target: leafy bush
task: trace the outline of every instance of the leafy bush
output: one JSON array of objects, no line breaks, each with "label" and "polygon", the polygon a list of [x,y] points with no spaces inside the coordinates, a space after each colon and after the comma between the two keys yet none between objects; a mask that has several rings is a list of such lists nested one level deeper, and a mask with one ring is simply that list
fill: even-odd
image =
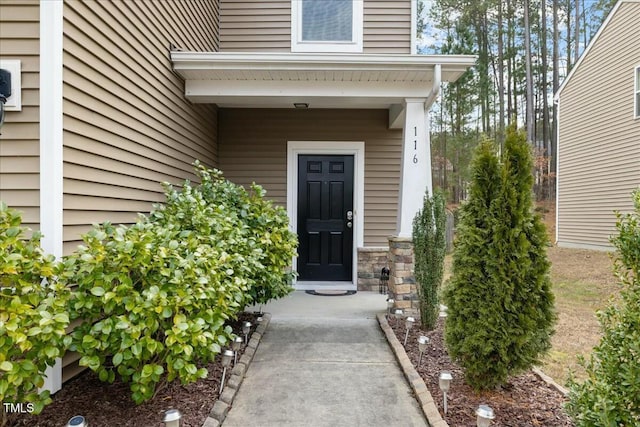
[{"label": "leafy bush", "polygon": [[83,237],[84,245],[64,262],[65,280],[78,285],[72,305],[73,317],[85,320],[74,332],[72,349],[81,352],[80,364],[94,370],[102,381],[114,381],[116,372],[126,382],[131,382],[132,399],[137,403],[150,399],[164,382],[179,379],[185,384],[207,376],[207,370],[197,364],[213,359],[230,338],[231,329],[223,325],[247,304],[285,295],[291,288],[284,267],[290,263],[295,251],[295,241],[281,212],[262,200],[263,191],[250,195],[243,189],[223,179],[221,173],[198,166],[197,172],[203,183],[198,187],[186,182],[179,191],[165,184],[166,204],[157,206],[148,217],[141,215],[135,225],[115,227],[108,223],[96,227]]},{"label": "leafy bush", "polygon": [[[47,367],[54,365],[56,358],[63,356],[66,340],[65,329],[69,324],[69,318],[66,312],[70,292],[54,278],[54,256],[45,256],[40,247],[40,232],[34,232],[31,237],[26,237],[27,229],[21,226],[21,217],[19,213],[0,202],[0,402],[33,403],[34,412],[39,413],[45,405],[51,402],[48,391],[38,391],[44,384],[44,374]],[[6,413],[2,410],[2,424],[4,426]]]},{"label": "leafy bush", "polygon": [[438,292],[442,282],[444,269],[444,260],[446,249],[445,231],[446,225],[445,199],[441,192],[436,191],[431,198],[428,193],[424,196],[423,207],[414,218],[413,225],[413,236],[415,263],[415,271],[419,301],[421,323],[425,329],[433,329],[438,317],[439,307]]},{"label": "leafy bush", "polygon": [[631,427],[640,425],[640,188],[633,193],[635,209],[633,213],[625,215],[618,214],[617,229],[619,234],[611,240],[617,249],[614,265],[615,272],[623,287],[620,304],[612,303],[608,308],[597,314],[604,333],[600,342],[594,349],[588,361],[583,361],[588,377],[583,383],[570,382],[570,401],[567,406],[568,411],[578,426],[588,427],[615,426]]},{"label": "leafy bush", "polygon": [[261,304],[288,295],[292,290],[291,284],[294,274],[290,269],[292,259],[296,254],[297,236],[289,230],[287,213],[282,207],[275,207],[271,201],[264,199],[266,192],[261,186],[253,184],[248,192],[243,188],[223,179],[221,172],[208,169],[197,163],[196,170],[201,182],[198,188],[206,202],[217,205],[222,200],[231,207],[231,214],[236,215],[233,220],[238,221],[239,240],[232,246],[236,252],[244,255],[247,262],[251,262],[251,268],[246,268],[249,284],[247,304]]},{"label": "leafy bush", "polygon": [[444,296],[448,311],[445,335],[448,352],[464,367],[466,381],[476,389],[492,388],[504,383],[509,376],[531,368],[550,347],[550,337],[555,320],[553,309],[553,295],[550,290],[549,263],[546,258],[546,232],[539,216],[533,214],[532,191],[533,182],[531,153],[525,137],[512,126],[507,135],[502,163],[498,161],[490,142],[480,144],[473,166],[473,175],[468,202],[461,207],[461,216],[453,258],[453,276]]}]

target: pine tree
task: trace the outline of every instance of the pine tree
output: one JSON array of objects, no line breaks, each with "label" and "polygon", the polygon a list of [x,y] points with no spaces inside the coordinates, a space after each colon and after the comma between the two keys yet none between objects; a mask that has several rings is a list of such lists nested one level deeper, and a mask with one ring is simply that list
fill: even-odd
[{"label": "pine tree", "polygon": [[454,253],[454,268],[452,282],[445,295],[449,314],[446,327],[446,343],[452,357],[460,362],[464,369],[467,382],[476,389],[492,388],[504,383],[509,376],[531,368],[550,347],[550,338],[555,320],[549,274],[549,263],[546,258],[546,232],[540,218],[533,213],[532,190],[532,158],[525,134],[511,126],[508,131],[501,165],[490,147],[484,143],[474,163],[474,171],[469,201],[463,208],[463,222]]},{"label": "pine tree", "polygon": [[472,163],[472,176],[468,200],[460,209],[460,215],[453,255],[453,275],[449,284],[444,291],[444,302],[448,309],[445,332],[446,345],[452,358],[459,361],[467,370],[476,370],[486,362],[483,358],[484,350],[490,332],[483,323],[490,317],[491,304],[494,293],[487,268],[488,250],[492,240],[490,209],[492,201],[499,195],[500,171],[498,161],[491,143],[485,140],[479,145]]}]

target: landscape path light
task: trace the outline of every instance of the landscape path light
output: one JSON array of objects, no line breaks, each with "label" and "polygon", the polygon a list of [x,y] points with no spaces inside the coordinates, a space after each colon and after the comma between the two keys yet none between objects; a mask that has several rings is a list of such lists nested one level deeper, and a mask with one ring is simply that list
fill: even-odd
[{"label": "landscape path light", "polygon": [[452,380],[452,376],[450,372],[446,371],[441,371],[439,378],[439,386],[443,394],[443,399],[444,413],[447,414],[447,393],[449,389]]},{"label": "landscape path light", "polygon": [[179,410],[175,409],[170,409],[166,411],[163,420],[164,424],[165,422],[165,427],[179,427],[180,423],[180,419],[182,418],[182,415]]},{"label": "landscape path light", "polygon": [[401,309],[396,309],[394,312],[394,317],[396,320],[396,322],[400,320],[403,316],[403,310]]},{"label": "landscape path light", "polygon": [[223,372],[221,384],[220,389],[220,394],[222,394],[227,369],[230,365],[232,359],[234,355],[234,352],[230,350],[225,350],[223,353],[222,358]]},{"label": "landscape path light", "polygon": [[392,298],[388,298],[387,301],[387,307],[389,316],[391,315],[393,307],[395,303],[395,300]]},{"label": "landscape path light", "polygon": [[73,417],[68,421],[66,427],[88,427],[88,424],[84,416],[78,415]]},{"label": "landscape path light", "polygon": [[418,347],[420,354],[419,362],[418,365],[420,366],[423,355],[427,348],[427,345],[430,339],[426,336],[420,336],[418,339]]},{"label": "landscape path light", "polygon": [[478,427],[489,427],[492,421],[495,417],[493,409],[487,405],[480,404],[476,411],[477,419],[476,423]]},{"label": "landscape path light", "polygon": [[404,346],[406,347],[409,331],[413,326],[415,323],[415,318],[411,317],[407,317],[405,321],[406,332],[405,333]]},{"label": "landscape path light", "polygon": [[231,347],[232,345],[232,350],[234,353],[234,368],[237,363],[237,354],[240,349],[243,342],[244,341],[242,337],[238,336],[236,336],[232,342]]},{"label": "landscape path light", "polygon": [[246,321],[242,323],[242,332],[245,336],[245,344],[249,343],[248,342],[248,335],[250,331],[251,326],[252,326],[250,322]]},{"label": "landscape path light", "polygon": [[440,304],[439,307],[440,308],[439,317],[447,317],[447,313],[448,307],[444,305]]}]

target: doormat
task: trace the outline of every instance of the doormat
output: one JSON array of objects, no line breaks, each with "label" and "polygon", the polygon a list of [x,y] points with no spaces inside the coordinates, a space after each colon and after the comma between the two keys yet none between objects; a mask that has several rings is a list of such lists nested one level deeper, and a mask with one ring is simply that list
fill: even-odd
[{"label": "doormat", "polygon": [[321,291],[311,290],[307,290],[306,293],[311,295],[326,296],[341,296],[352,295],[356,294],[357,291],[353,290],[341,291],[343,290],[325,290]]}]

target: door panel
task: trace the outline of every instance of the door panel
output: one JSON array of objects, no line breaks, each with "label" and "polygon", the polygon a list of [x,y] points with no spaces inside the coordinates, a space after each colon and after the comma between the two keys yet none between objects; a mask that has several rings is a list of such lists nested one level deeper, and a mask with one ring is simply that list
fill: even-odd
[{"label": "door panel", "polygon": [[298,267],[299,281],[351,281],[353,261],[353,220],[348,218],[348,212],[353,212],[353,183],[354,155],[299,155],[298,160],[298,235],[300,243],[299,248]]}]

